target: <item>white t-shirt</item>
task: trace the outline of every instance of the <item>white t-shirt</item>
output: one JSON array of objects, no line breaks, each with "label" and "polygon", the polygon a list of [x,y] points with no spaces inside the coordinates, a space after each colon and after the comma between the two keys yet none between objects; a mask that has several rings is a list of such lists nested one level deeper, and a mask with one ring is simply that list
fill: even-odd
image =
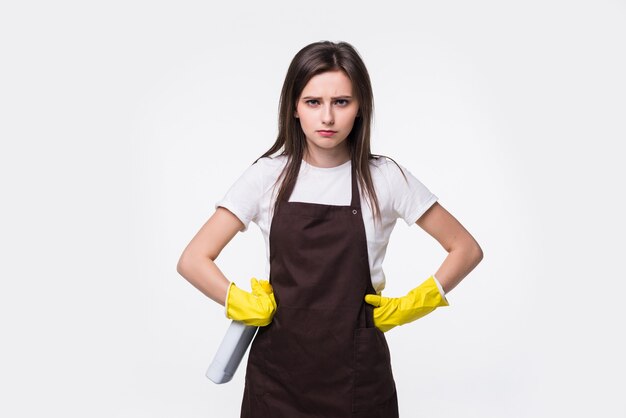
[{"label": "white t-shirt", "polygon": [[[385,277],[382,266],[390,236],[398,218],[403,219],[410,227],[437,201],[437,197],[402,165],[406,180],[394,162],[384,157],[370,160],[370,169],[373,183],[378,199],[382,222],[375,225],[372,212],[367,201],[361,192],[361,212],[365,226],[370,270],[373,288],[379,293],[385,288]],[[287,156],[265,157],[250,166],[231,187],[222,199],[217,201],[215,207],[224,207],[238,217],[244,225],[242,232],[247,230],[250,222],[257,224],[263,235],[266,247],[266,277],[269,278],[270,269],[269,256],[269,234],[278,187],[275,183],[287,161]],[[310,165],[303,159],[298,177],[289,201],[348,206],[351,202],[351,161],[332,168],[322,168]]]}]

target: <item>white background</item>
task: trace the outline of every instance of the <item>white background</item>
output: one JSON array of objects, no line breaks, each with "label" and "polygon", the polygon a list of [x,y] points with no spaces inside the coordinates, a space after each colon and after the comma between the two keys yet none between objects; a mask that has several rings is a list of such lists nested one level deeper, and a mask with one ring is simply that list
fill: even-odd
[{"label": "white background", "polygon": [[[392,3],[323,0],[312,2],[208,2],[204,1],[4,2],[0,8],[0,177],[2,198],[0,319],[2,332],[0,415],[10,417],[238,417],[243,385],[242,367],[232,382],[218,387],[203,376],[228,324],[222,310],[178,275],[174,267],[183,248],[214,210],[213,205],[237,178],[275,139],[279,91],[289,62],[298,49],[317,40],[349,41],[358,49],[370,71],[377,105],[372,151],[391,156],[411,170],[472,233],[484,249],[485,260],[448,296],[451,306],[388,334],[403,417],[626,417],[624,319],[624,154],[619,145],[626,140],[626,4],[622,1],[453,1]],[[384,265],[388,280],[387,295],[402,295],[436,270],[446,254],[423,230],[398,223]],[[263,273],[265,251],[259,229],[253,226],[225,248],[217,263],[229,278],[243,283]]]}]

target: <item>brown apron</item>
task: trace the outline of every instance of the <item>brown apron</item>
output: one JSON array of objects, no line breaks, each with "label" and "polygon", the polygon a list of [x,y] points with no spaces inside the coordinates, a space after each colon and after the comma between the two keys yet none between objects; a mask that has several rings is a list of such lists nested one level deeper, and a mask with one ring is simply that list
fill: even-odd
[{"label": "brown apron", "polygon": [[396,390],[391,368],[389,350],[383,333],[373,325],[373,306],[364,302],[364,294],[376,294],[371,283],[367,245],[355,170],[352,165],[352,199],[350,207],[288,201],[288,196],[280,203],[271,223],[270,234],[270,281],[274,290],[278,308],[271,324],[260,328],[251,347],[247,366],[241,418],[393,418],[398,417]]}]

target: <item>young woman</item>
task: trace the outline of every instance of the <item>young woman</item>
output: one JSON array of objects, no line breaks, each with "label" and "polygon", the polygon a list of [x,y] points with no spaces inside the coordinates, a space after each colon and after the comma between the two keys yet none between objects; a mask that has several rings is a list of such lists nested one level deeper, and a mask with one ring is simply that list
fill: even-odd
[{"label": "young woman", "polygon": [[[241,416],[270,418],[331,417],[398,417],[398,407],[389,351],[383,332],[415,320],[448,303],[444,297],[482,260],[482,250],[465,228],[437,202],[437,197],[407,170],[389,158],[370,153],[370,130],[374,100],[367,68],[353,47],[347,43],[317,42],[300,49],[290,64],[281,94],[278,138],[271,148],[250,166],[216,205],[216,211],[187,246],[178,262],[178,272],[208,297],[225,306],[226,317],[260,327],[249,352]],[[391,298],[380,295],[386,280],[381,266],[389,238],[398,217],[410,224],[416,223],[442,245],[448,253],[437,272],[403,297]],[[214,261],[238,231],[245,231],[251,221],[259,226],[266,241],[268,281],[252,279],[252,292],[246,292],[224,276]]]}]

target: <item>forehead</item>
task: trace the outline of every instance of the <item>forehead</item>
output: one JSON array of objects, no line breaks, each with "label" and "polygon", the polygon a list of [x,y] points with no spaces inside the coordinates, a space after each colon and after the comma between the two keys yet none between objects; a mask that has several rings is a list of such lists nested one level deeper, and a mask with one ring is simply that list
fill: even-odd
[{"label": "forehead", "polygon": [[348,96],[352,95],[352,83],[348,76],[341,70],[334,70],[318,74],[312,77],[305,86],[302,92],[302,96],[306,96],[310,95],[315,96]]}]

